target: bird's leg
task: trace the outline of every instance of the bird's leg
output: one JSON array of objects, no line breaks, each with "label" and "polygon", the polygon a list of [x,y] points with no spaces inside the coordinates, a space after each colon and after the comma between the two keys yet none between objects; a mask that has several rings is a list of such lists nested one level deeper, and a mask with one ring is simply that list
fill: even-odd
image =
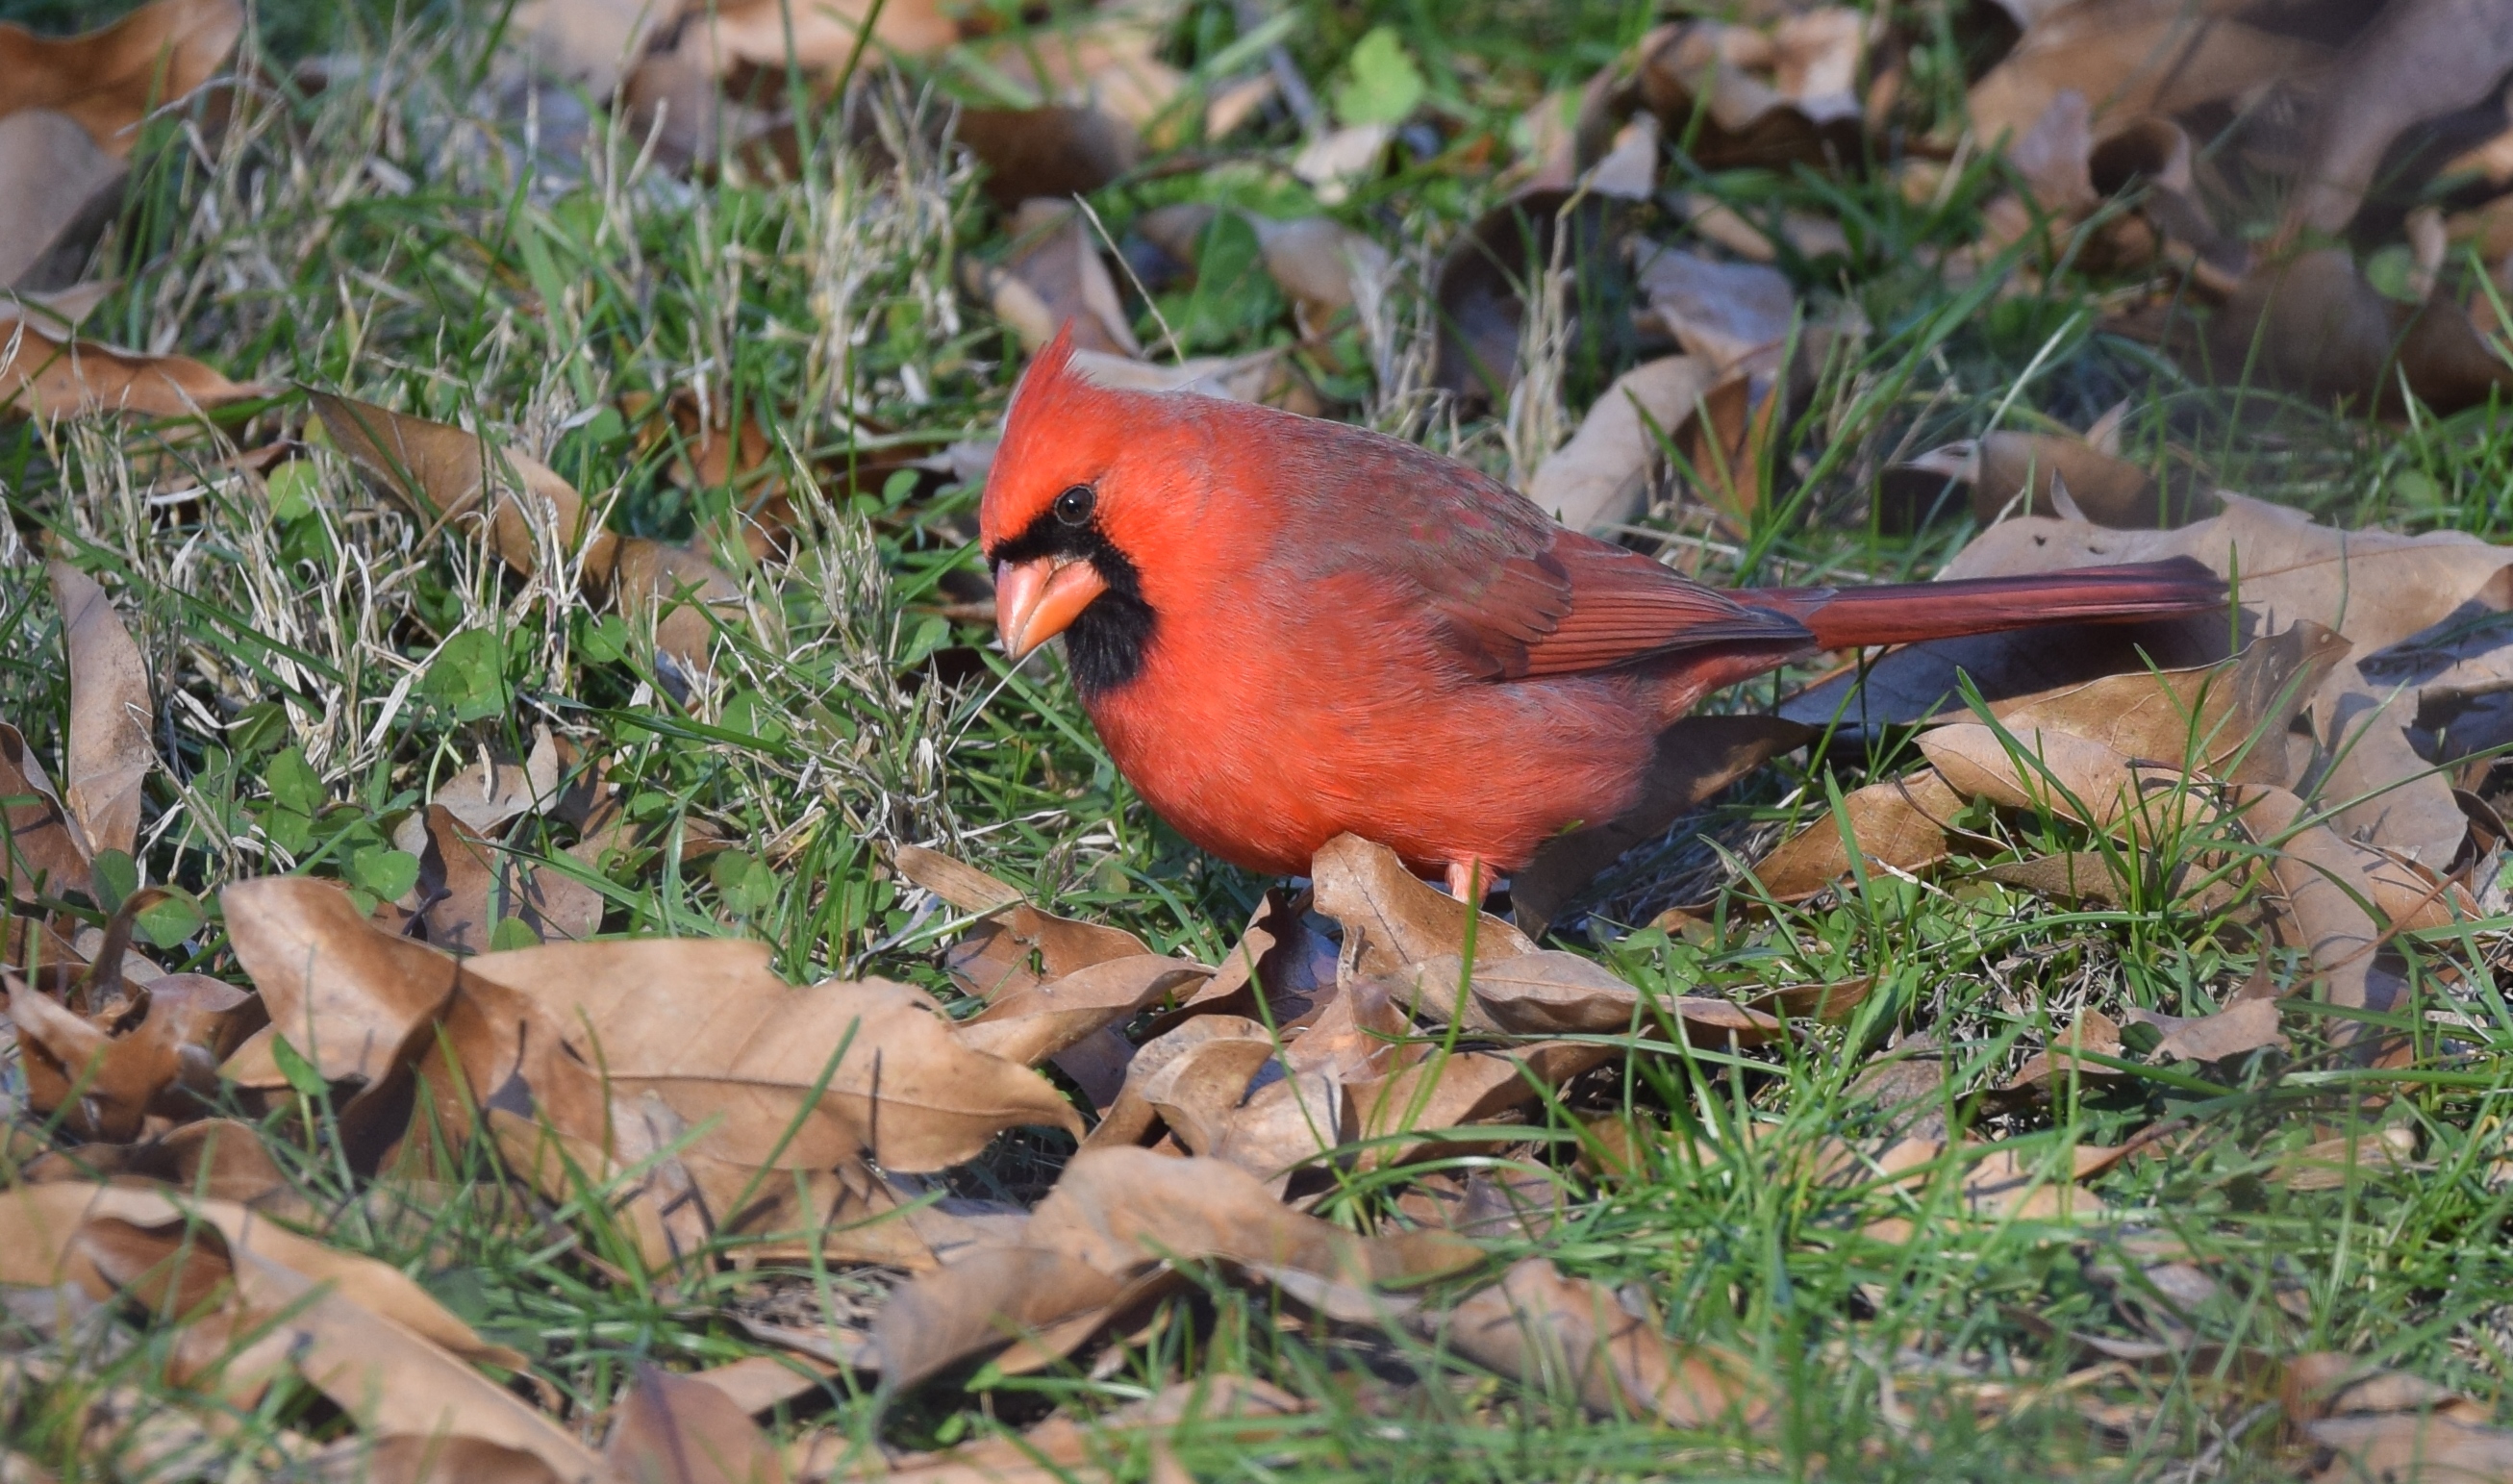
[{"label": "bird's leg", "polygon": [[1460,902],[1479,906],[1483,895],[1491,889],[1493,878],[1479,856],[1470,855],[1451,862],[1446,868],[1446,884],[1451,895]]}]

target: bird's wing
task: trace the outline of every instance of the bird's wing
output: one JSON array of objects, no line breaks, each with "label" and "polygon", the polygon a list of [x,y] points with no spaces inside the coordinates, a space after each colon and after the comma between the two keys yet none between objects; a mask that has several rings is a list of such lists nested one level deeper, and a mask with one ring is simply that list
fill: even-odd
[{"label": "bird's wing", "polygon": [[[1411,445],[1359,435],[1322,446],[1309,477],[1285,481],[1310,501],[1302,533],[1334,533],[1304,545],[1300,561],[1312,571],[1360,569],[1406,591],[1435,619],[1442,642],[1475,676],[1502,680],[1604,669],[1667,652],[1714,644],[1811,642],[1805,625],[1783,614],[1746,607],[1636,552],[1565,529],[1515,491]],[[1354,528],[1355,511],[1368,511],[1364,527]]]},{"label": "bird's wing", "polygon": [[1456,654],[1480,677],[1506,680],[1608,668],[1677,650],[1732,643],[1808,643],[1813,638],[1802,622],[1784,614],[1746,607],[1638,553],[1543,522],[1493,540],[1499,532],[1451,532],[1446,540],[1411,545],[1412,571]]},{"label": "bird's wing", "polygon": [[1609,667],[1677,650],[1727,644],[1799,644],[1813,641],[1803,623],[1783,614],[1749,608],[1653,560],[1622,547],[1557,527],[1547,557],[1567,575],[1568,606],[1549,632],[1527,646],[1524,666],[1508,677],[1562,674]]}]

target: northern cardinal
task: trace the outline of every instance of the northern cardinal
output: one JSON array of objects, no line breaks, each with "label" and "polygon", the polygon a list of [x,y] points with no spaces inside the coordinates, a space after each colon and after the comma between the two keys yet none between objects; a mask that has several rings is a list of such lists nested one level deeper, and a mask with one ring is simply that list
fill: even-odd
[{"label": "northern cardinal", "polygon": [[1235,401],[1104,389],[1082,379],[1061,335],[1039,355],[1019,384],[982,500],[979,541],[994,569],[999,635],[1016,662],[1062,633],[1071,679],[1115,763],[1155,811],[1207,852],[1271,874],[1299,874],[1321,845],[1346,830],[1379,843],[1458,891],[1523,866],[1557,830],[1613,820],[1637,800],[1661,733],[1709,693],[1815,653],[2076,621],[2130,620],[2205,611],[2224,603],[2224,584],[2194,563],[2110,567],[2043,576],[1867,587],[1713,590],[1633,551],[1559,526],[1524,497],[1463,464],[1376,432]]}]

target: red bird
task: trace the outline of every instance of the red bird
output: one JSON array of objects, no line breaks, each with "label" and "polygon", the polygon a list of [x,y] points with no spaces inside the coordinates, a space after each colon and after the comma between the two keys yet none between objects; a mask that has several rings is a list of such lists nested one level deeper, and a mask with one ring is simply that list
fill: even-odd
[{"label": "red bird", "polygon": [[1971,634],[2063,621],[2125,620],[2206,611],[2224,603],[2223,584],[2191,564],[2128,566],[2033,577],[1839,589],[1713,590],[1635,552],[1559,526],[1522,496],[1461,463],[1367,430],[1234,401],[1102,389],[1074,372],[1061,335],[1024,375],[982,501],[979,542],[995,573],[999,634],[1016,661],[1062,633],[1072,681],[1116,764],[1154,810],[1211,854],[1270,874],[1300,874],[1319,846],[1345,830],[1390,847],[1418,871],[1447,873],[1454,888],[1520,868],[1558,830],[1616,818],[1637,801],[1660,733],[1709,693],[1818,652]]}]

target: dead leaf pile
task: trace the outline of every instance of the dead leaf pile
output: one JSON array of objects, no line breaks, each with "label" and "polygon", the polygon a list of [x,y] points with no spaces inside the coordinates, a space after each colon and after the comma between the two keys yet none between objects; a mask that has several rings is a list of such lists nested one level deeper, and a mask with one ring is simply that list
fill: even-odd
[{"label": "dead leaf pile", "polygon": [[[1783,712],[1807,721],[1841,715],[1854,726],[1925,723],[1915,742],[1928,767],[1861,788],[1758,864],[1760,885],[1779,901],[1800,901],[1862,874],[1928,872],[1953,857],[2003,852],[2002,840],[1965,822],[1975,807],[2068,822],[2088,832],[2082,849],[1989,865],[1990,879],[2066,901],[2226,916],[2230,925],[2302,956],[2305,972],[2245,990],[2241,1000],[2304,992],[2343,1011],[2396,1017],[2409,1011],[2417,938],[2479,916],[2474,889],[2494,881],[2504,837],[2489,796],[2493,751],[2505,741],[2489,701],[2503,685],[2510,552],[2464,536],[2340,532],[2230,494],[2221,515],[2171,531],[2122,532],[2082,520],[2033,515],[1993,526],[1948,567],[1948,576],[1985,576],[2176,556],[2196,558],[2239,584],[2241,652],[2226,659],[2228,621],[2211,616],[2098,633],[1916,644],[1791,701]],[[2275,1016],[2233,1002],[2197,1021],[2168,1024],[2163,1056],[2248,1051],[2275,1040]],[[1987,700],[1987,721],[1961,706],[1958,671]]]},{"label": "dead leaf pile", "polygon": [[70,330],[98,295],[79,288],[103,229],[120,214],[130,155],[144,118],[195,95],[222,68],[243,31],[246,9],[235,0],[154,0],[101,29],[69,38],[42,38],[16,24],[0,24],[0,415],[50,421],[119,413],[150,418],[184,418],[222,404],[267,394],[267,387],[240,384],[188,356],[126,351],[74,338]]},{"label": "dead leaf pile", "polygon": [[[2508,245],[2493,234],[2505,183],[2484,170],[2491,143],[2461,157],[2435,150],[2404,151],[2401,146],[2461,135],[2470,122],[2505,129],[2494,93],[2513,60],[2513,35],[2482,8],[2442,0],[2401,0],[2311,17],[2268,7],[2185,6],[2171,0],[2079,0],[2033,8],[2013,50],[1972,87],[1971,113],[1976,141],[2003,149],[2018,186],[1990,205],[1981,258],[2023,243],[2040,264],[2072,255],[2092,266],[2168,260],[2212,309],[2196,326],[2159,300],[2122,316],[2119,329],[2162,342],[2204,380],[2396,407],[2402,387],[2446,412],[2483,401],[2513,377],[2483,337],[2496,319],[2484,278],[2502,279]],[[2492,198],[2448,220],[2432,204],[2407,208],[2427,180],[2467,176],[2475,165]],[[1905,181],[1917,196],[1938,190],[1942,172],[1928,164]],[[2447,262],[2453,242],[2475,244],[2483,273]],[[2257,201],[2284,202],[2273,221],[2254,217]],[[2362,259],[2335,238],[2371,247]]]},{"label": "dead leaf pile", "polygon": [[741,622],[741,598],[738,586],[701,549],[611,533],[567,480],[520,451],[494,447],[474,433],[336,395],[313,393],[315,409],[333,444],[375,485],[404,504],[432,534],[450,529],[481,535],[489,550],[522,578],[538,575],[597,594],[640,627],[651,627],[657,652],[686,675],[705,675],[717,624]]}]

